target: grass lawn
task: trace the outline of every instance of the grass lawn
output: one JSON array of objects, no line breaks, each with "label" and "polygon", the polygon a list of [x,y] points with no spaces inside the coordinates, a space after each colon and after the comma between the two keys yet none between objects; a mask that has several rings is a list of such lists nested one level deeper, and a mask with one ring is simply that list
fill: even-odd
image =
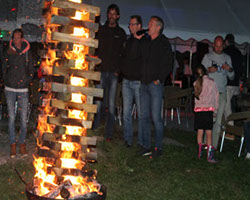
[{"label": "grass lawn", "polygon": [[[227,200],[231,199],[236,200],[250,200],[250,194],[249,190],[250,182],[250,175],[247,171],[249,170],[250,162],[243,159],[243,156],[237,159],[237,153],[239,146],[239,140],[233,141],[226,141],[223,152],[217,156],[220,161],[218,164],[211,164],[206,161],[205,157],[199,161],[196,157],[196,134],[192,132],[187,132],[175,129],[165,130],[165,135],[178,141],[186,146],[182,147],[171,145],[164,145],[164,154],[159,158],[153,160],[148,157],[141,157],[137,155],[137,147],[135,146],[128,148],[123,144],[122,137],[122,130],[117,127],[116,138],[110,142],[103,141],[98,144],[98,163],[90,165],[91,167],[98,170],[98,181],[107,186],[108,191],[106,200],[197,200],[214,200],[223,199]],[[0,179],[5,180],[0,187],[0,192],[1,200],[19,200],[26,199],[24,192],[24,185],[20,180],[13,169],[15,166],[21,173],[25,180],[29,183],[34,174],[34,170],[31,161],[26,162],[20,161],[14,164],[10,163],[7,165],[0,166]],[[92,134],[101,135],[102,129]]]}]

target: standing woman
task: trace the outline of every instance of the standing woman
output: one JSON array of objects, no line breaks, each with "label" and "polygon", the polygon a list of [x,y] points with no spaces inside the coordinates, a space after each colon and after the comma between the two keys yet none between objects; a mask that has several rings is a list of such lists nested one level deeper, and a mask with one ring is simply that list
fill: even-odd
[{"label": "standing woman", "polygon": [[20,130],[18,142],[20,145],[20,154],[23,156],[27,155],[26,146],[25,139],[26,141],[27,123],[28,104],[29,98],[28,87],[33,76],[34,66],[31,57],[31,53],[29,52],[30,46],[29,42],[23,38],[23,31],[20,29],[15,29],[12,34],[12,39],[10,42],[6,52],[4,52],[2,70],[5,89],[5,94],[7,103],[8,117],[9,115],[8,124],[8,129],[10,142],[11,146],[11,150],[10,155],[12,158],[16,156],[16,147],[15,124],[15,105],[17,101],[17,107],[19,111],[20,115]]}]

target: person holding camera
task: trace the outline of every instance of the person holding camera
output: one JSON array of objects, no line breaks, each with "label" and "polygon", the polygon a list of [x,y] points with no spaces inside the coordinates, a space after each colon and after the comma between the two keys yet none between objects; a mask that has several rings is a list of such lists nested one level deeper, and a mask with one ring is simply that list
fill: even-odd
[{"label": "person holding camera", "polygon": [[227,84],[227,78],[231,80],[233,80],[234,76],[234,73],[230,56],[226,54],[223,52],[224,42],[223,38],[221,36],[217,36],[214,40],[213,46],[213,50],[211,53],[207,53],[204,57],[201,63],[205,66],[206,70],[207,68],[208,76],[214,80],[218,89],[219,93],[219,106],[212,132],[213,136],[212,146],[216,149],[217,149],[221,128],[221,124],[222,118],[225,108],[227,96],[226,94],[227,90],[226,88]]}]

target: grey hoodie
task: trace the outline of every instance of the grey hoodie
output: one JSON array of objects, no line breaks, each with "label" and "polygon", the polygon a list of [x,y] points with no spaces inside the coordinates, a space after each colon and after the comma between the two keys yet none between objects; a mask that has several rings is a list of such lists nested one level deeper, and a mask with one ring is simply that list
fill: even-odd
[{"label": "grey hoodie", "polygon": [[222,93],[226,93],[227,79],[228,78],[231,80],[233,80],[234,76],[234,71],[230,72],[223,69],[222,66],[222,65],[227,64],[232,68],[232,64],[230,56],[224,53],[220,54],[216,54],[215,52],[212,52],[205,55],[202,61],[202,63],[205,67],[207,69],[212,66],[216,66],[218,69],[218,71],[212,73],[208,73],[208,76],[215,81],[217,87],[219,92]]}]

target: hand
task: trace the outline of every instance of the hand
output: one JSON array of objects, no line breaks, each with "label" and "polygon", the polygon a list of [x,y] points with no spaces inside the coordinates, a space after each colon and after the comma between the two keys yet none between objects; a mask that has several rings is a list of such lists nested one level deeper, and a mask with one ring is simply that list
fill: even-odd
[{"label": "hand", "polygon": [[224,70],[228,71],[232,71],[230,66],[227,64],[223,64],[222,67]]},{"label": "hand", "polygon": [[119,74],[116,72],[113,74],[118,77]]},{"label": "hand", "polygon": [[139,40],[146,34],[139,35],[139,37],[136,33],[132,35],[134,35],[134,39],[135,38]]},{"label": "hand", "polygon": [[156,80],[152,82],[156,85],[159,85],[160,81],[158,80]]},{"label": "hand", "polygon": [[212,73],[218,71],[218,68],[213,66],[212,66],[208,68],[208,72]]}]

